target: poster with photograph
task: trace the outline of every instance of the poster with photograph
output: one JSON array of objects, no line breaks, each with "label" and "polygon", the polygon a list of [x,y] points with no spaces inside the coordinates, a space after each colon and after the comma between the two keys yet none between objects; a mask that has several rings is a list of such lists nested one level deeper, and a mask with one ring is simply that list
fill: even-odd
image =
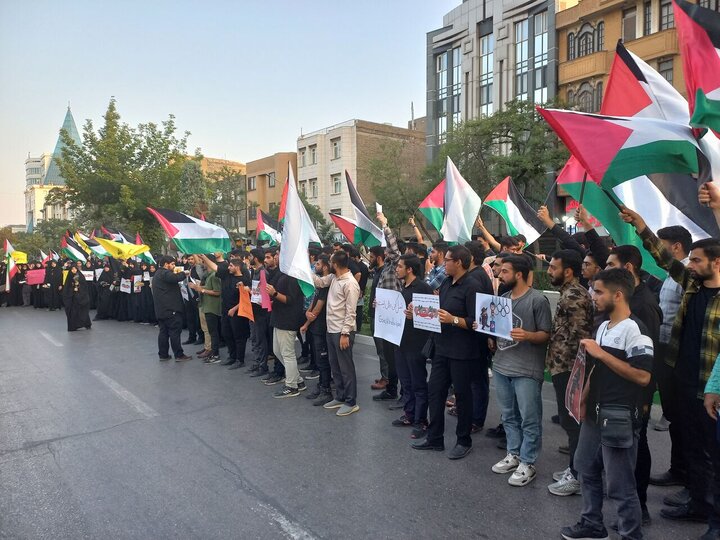
[{"label": "poster with photograph", "polygon": [[382,338],[394,344],[399,346],[401,341],[405,325],[406,316],[405,315],[406,304],[402,294],[398,291],[391,290],[378,287],[376,290],[375,305],[374,332],[374,337]]},{"label": "poster with photograph", "polygon": [[440,308],[439,303],[439,296],[432,294],[422,294],[414,293],[412,301],[413,309],[413,324],[414,328],[440,333],[441,331],[441,325],[438,313]]},{"label": "poster with photograph", "polygon": [[585,380],[586,362],[586,352],[585,348],[582,344],[578,350],[571,373],[566,390],[565,399],[565,405],[569,413],[579,424],[581,421],[581,403]]},{"label": "poster with photograph", "polygon": [[120,291],[121,293],[130,294],[132,289],[131,280],[124,278],[122,278],[120,284]]},{"label": "poster with photograph", "polygon": [[512,300],[509,298],[481,293],[476,293],[476,311],[477,331],[483,333],[493,336],[511,340],[510,333],[513,327]]},{"label": "poster with photograph", "polygon": [[252,280],[251,289],[251,303],[262,305],[262,296],[260,290],[260,280],[258,279],[256,280]]},{"label": "poster with photograph", "polygon": [[94,280],[94,272],[91,270],[87,271],[81,271],[84,277],[87,282],[93,282]]}]

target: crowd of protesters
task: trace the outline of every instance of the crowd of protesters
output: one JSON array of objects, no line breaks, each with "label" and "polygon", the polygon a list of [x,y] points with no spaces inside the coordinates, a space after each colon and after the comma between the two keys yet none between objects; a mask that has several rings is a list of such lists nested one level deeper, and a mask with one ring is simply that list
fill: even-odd
[{"label": "crowd of protesters", "polygon": [[[455,441],[446,457],[459,460],[471,453],[473,436],[485,428],[492,376],[502,424],[484,431],[506,450],[505,458],[487,466],[493,473],[507,475],[509,486],[521,488],[544,476],[554,496],[582,495],[583,507],[579,523],[561,529],[563,539],[609,538],[602,510],[605,496],[615,504],[617,516],[607,522],[622,538],[639,539],[651,518],[646,504],[648,484],[683,488],[665,498],[662,519],[708,523],[703,539],[720,539],[720,445],[716,420],[720,397],[720,238],[693,241],[689,231],[678,225],[651,231],[639,214],[625,208],[620,216],[634,227],[644,247],[668,274],[663,281],[644,271],[642,254],[635,245],[615,245],[598,235],[581,205],[575,217],[587,232],[571,235],[554,222],[545,206],[537,213],[561,246],[549,257],[531,253],[521,235],[495,239],[478,219],[479,236],[465,245],[425,244],[418,229],[412,242],[398,239],[381,212],[376,217],[385,234],[386,247],[373,247],[362,253],[354,245],[309,246],[309,264],[314,268],[315,293],[306,298],[297,279],[280,271],[279,247],[235,250],[226,255],[160,256],[157,266],[129,261],[114,269],[108,261],[79,265],[50,261],[43,285],[26,286],[22,267],[3,303],[54,310],[71,301],[66,290],[86,289],[88,307],[97,309],[97,318],[159,325],[158,360],[189,361],[195,353],[203,362],[240,370],[274,389],[276,399],[301,397],[342,417],[360,412],[353,348],[366,314],[372,332],[377,288],[399,291],[407,303],[406,322],[400,346],[375,337],[379,377],[372,383],[373,401],[385,401],[401,413],[391,425],[408,430],[413,450],[444,452],[446,414],[456,416]],[[567,434],[567,469],[555,473],[536,469],[543,442],[543,385],[547,373],[557,399],[557,422]],[[513,326],[509,339],[491,337],[479,331],[474,312],[477,292],[498,295],[512,300]],[[671,466],[663,474],[650,475],[652,454],[647,433],[655,390],[660,396],[664,421],[670,424]],[[413,293],[439,294],[440,334],[413,327]],[[566,408],[566,396],[579,351],[584,349],[587,365],[577,421]],[[545,259],[550,282],[560,293],[554,314],[547,297],[532,285],[541,267],[536,259]],[[187,354],[182,345],[202,345],[198,352]],[[716,190],[704,200],[720,206]],[[246,289],[250,304],[243,312],[242,290]],[[130,292],[120,290],[123,279],[133,283]],[[95,279],[85,281],[83,271],[93,270]],[[219,348],[227,346],[228,356],[221,360]],[[63,282],[60,266],[69,270]],[[311,390],[305,381],[318,381]]]}]

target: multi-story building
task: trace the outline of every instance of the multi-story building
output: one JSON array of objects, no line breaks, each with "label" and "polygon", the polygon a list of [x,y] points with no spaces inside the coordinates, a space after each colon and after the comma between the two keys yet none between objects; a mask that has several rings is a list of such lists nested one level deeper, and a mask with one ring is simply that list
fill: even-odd
[{"label": "multi-story building", "polygon": [[239,162],[219,158],[207,157],[203,157],[200,163],[202,172],[210,179],[212,179],[213,175],[220,173],[225,170],[229,170],[235,173],[242,175],[246,175],[246,164]]},{"label": "multi-story building", "polygon": [[248,162],[246,166],[246,185],[247,219],[243,221],[248,235],[254,235],[257,227],[257,211],[261,210],[274,215],[276,208],[280,205],[285,182],[289,175],[288,169],[289,165],[297,172],[297,154],[293,152],[281,152],[260,159]]},{"label": "multi-story building", "polygon": [[382,157],[385,145],[392,141],[401,144],[400,158],[410,181],[421,182],[421,174],[425,166],[425,149],[424,118],[411,122],[417,129],[408,129],[385,124],[354,119],[300,136],[297,141],[297,175],[299,191],[305,195],[309,203],[318,206],[325,216],[330,212],[346,216],[354,216],[345,178],[345,170],[349,173],[365,205],[372,205],[376,200],[372,190],[372,180],[370,176],[370,161]]},{"label": "multi-story building", "polygon": [[427,33],[427,160],[432,161],[454,125],[501,110],[506,102],[518,99],[542,103],[550,100],[555,96],[557,63],[555,39],[555,4],[553,0],[463,0],[462,4],[444,16],[442,27]]},{"label": "multi-story building", "polygon": [[[50,219],[72,219],[72,214],[66,205],[58,204],[50,205],[46,204],[46,199],[51,190],[65,185],[65,181],[61,175],[56,161],[62,154],[62,149],[66,146],[59,135],[53,154],[45,153],[38,157],[28,157],[25,162],[26,180],[25,196],[26,228],[27,232],[32,232],[39,221]],[[80,137],[73,117],[69,106],[61,128],[66,131],[75,144],[81,145]]]},{"label": "multi-story building", "polygon": [[[586,112],[596,112],[600,110],[603,93],[614,57],[616,44],[620,39],[628,49],[650,64],[680,92],[686,94],[679,49],[677,32],[675,27],[672,0],[579,0],[558,11],[556,19],[559,53],[559,97],[569,105]],[[704,0],[705,4],[712,2],[717,10],[717,0]]]}]

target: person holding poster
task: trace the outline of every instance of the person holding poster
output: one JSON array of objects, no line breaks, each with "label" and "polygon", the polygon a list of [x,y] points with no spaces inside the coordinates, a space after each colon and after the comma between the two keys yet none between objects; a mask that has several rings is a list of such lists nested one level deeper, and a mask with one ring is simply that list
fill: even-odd
[{"label": "person holding poster", "polygon": [[475,315],[476,294],[480,291],[476,281],[467,275],[471,260],[471,253],[465,246],[456,245],[449,248],[445,254],[446,278],[440,286],[439,292],[441,333],[433,334],[434,348],[431,373],[428,385],[430,421],[425,439],[413,443],[412,447],[418,450],[444,451],[445,403],[450,385],[454,387],[458,419],[456,431],[457,443],[448,456],[452,460],[464,458],[472,449],[471,429],[473,408],[471,386],[472,374],[477,358],[477,335],[472,328]]},{"label": "person holding poster", "polygon": [[404,408],[404,414],[398,419],[392,422],[392,426],[413,426],[411,438],[416,439],[423,438],[427,429],[428,395],[426,360],[422,354],[422,350],[429,336],[429,332],[414,328],[412,300],[414,293],[425,294],[432,294],[432,287],[418,277],[422,270],[420,258],[414,255],[402,255],[399,260],[396,269],[397,276],[401,280],[403,287],[401,293],[406,304],[404,329],[401,342],[395,349],[396,371],[406,397]]},{"label": "person holding poster", "polygon": [[63,302],[65,309],[67,320],[67,328],[68,332],[75,331],[81,328],[91,329],[92,324],[89,315],[89,306],[90,300],[87,283],[82,273],[77,266],[72,266],[67,275],[63,287]]},{"label": "person holding poster", "polygon": [[582,488],[583,508],[580,521],[573,526],[562,528],[561,533],[565,539],[608,537],[603,521],[604,485],[607,490],[607,498],[615,502],[618,516],[617,531],[622,538],[642,538],[642,512],[634,475],[642,417],[643,390],[650,383],[654,352],[653,342],[642,322],[631,314],[629,303],[635,289],[634,276],[625,268],[604,270],[598,273],[593,285],[593,298],[596,308],[610,317],[598,327],[595,340],[587,338],[580,341],[586,350],[590,372],[585,386],[580,412],[583,417],[575,460]]},{"label": "person holding poster", "polygon": [[159,333],[158,338],[158,353],[160,362],[170,360],[169,349],[171,346],[177,363],[193,359],[184,353],[181,343],[183,300],[180,290],[180,283],[185,280],[186,272],[175,272],[175,260],[169,256],[162,256],[158,261],[158,269],[153,278],[152,283],[155,312],[158,322]]},{"label": "person holding poster", "polygon": [[495,338],[497,351],[493,363],[493,369],[497,399],[507,440],[507,456],[491,467],[496,474],[513,473],[508,480],[509,485],[518,487],[528,485],[536,476],[535,463],[540,451],[542,436],[542,388],[547,343],[550,336],[552,316],[548,299],[538,290],[532,288],[528,282],[531,270],[530,262],[525,255],[511,255],[504,258],[500,272],[500,281],[511,289],[501,297],[512,300],[513,328],[510,335],[512,339]]},{"label": "person holding poster", "polygon": [[552,475],[560,478],[547,487],[551,495],[566,496],[580,493],[580,485],[574,465],[574,457],[580,430],[579,424],[569,414],[564,402],[570,377],[581,340],[592,336],[594,310],[589,293],[579,282],[582,270],[582,255],[571,248],[554,252],[550,261],[548,272],[552,285],[559,288],[560,296],[553,321],[546,359],[546,367],[551,374],[557,402],[560,425],[568,436],[569,458],[569,465],[566,470]]},{"label": "person holding poster", "polygon": [[47,304],[50,312],[60,309],[62,297],[62,270],[56,259],[51,259],[48,264],[45,271],[45,281],[44,286],[47,291]]}]

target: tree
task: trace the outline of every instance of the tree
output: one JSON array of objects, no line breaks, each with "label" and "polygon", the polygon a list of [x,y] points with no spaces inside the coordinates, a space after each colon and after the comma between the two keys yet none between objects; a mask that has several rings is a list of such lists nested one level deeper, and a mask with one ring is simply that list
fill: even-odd
[{"label": "tree", "polygon": [[210,193],[210,201],[209,211],[214,222],[220,224],[229,231],[240,232],[240,226],[247,217],[246,176],[225,166],[220,171],[209,174],[209,180],[208,185]]},{"label": "tree", "polygon": [[77,227],[73,222],[61,219],[49,219],[38,222],[34,229],[34,235],[39,236],[42,240],[45,247],[43,250],[52,249],[58,252],[61,240],[67,230],[75,231]]},{"label": "tree", "polygon": [[192,216],[198,216],[208,211],[208,187],[205,176],[199,162],[191,160],[184,163],[180,177],[179,210]]},{"label": "tree", "polygon": [[527,101],[513,101],[505,104],[503,109],[490,116],[468,121],[456,127],[448,133],[447,143],[441,147],[439,155],[426,170],[427,177],[438,181],[445,177],[446,157],[450,156],[463,176],[482,198],[506,176],[510,176],[529,202],[537,204],[545,200],[549,175],[560,168],[568,157],[568,153],[549,127],[536,112],[533,104]]},{"label": "tree", "polygon": [[[397,228],[406,223],[408,218],[413,215],[417,208],[419,203],[426,194],[419,178],[412,176],[406,165],[407,161],[404,157],[407,145],[404,141],[385,141],[380,146],[380,152],[378,156],[369,160],[368,165],[368,173],[372,183],[373,192],[377,200],[382,204],[384,213],[391,228]],[[374,216],[374,208],[370,213]]]},{"label": "tree", "polygon": [[200,159],[199,153],[193,158],[186,156],[188,131],[178,138],[173,115],[159,125],[153,123],[139,124],[135,129],[121,122],[114,97],[112,98],[105,113],[103,126],[96,132],[90,119],[84,124],[82,145],[76,145],[65,131],[60,131],[65,147],[57,162],[66,184],[65,188],[52,190],[47,204],[67,203],[74,212],[79,225],[89,229],[103,223],[132,232],[140,232],[145,241],[156,248],[162,244],[162,232],[155,219],[147,212],[146,207],[178,208],[180,203],[182,171],[185,163],[190,159]]}]

